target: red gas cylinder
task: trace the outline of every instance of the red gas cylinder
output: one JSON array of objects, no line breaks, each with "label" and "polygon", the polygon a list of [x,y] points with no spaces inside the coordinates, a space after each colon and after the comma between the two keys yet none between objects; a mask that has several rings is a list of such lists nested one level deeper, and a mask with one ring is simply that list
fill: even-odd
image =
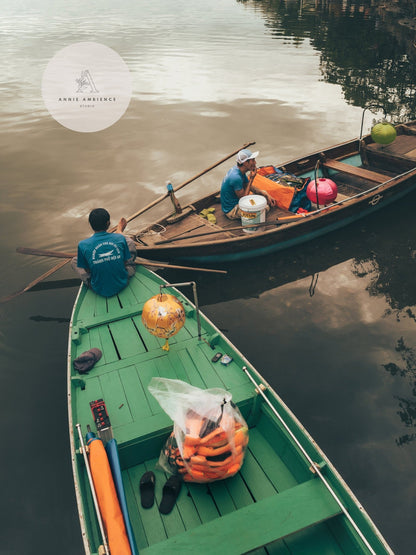
[{"label": "red gas cylinder", "polygon": [[[325,178],[318,178],[318,183],[316,188],[315,180],[310,181],[307,187],[307,196],[310,201],[316,204],[322,205],[326,205],[332,203],[336,199],[338,191],[337,186],[331,179]],[[318,203],[317,200],[317,195],[318,197]]]}]

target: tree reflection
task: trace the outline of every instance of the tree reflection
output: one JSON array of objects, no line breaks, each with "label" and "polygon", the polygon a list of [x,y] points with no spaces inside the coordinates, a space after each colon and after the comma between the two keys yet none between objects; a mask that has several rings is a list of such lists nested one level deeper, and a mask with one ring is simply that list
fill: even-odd
[{"label": "tree reflection", "polygon": [[309,39],[313,47],[320,52],[320,67],[325,81],[341,86],[347,102],[355,106],[363,107],[371,103],[382,104],[395,122],[413,119],[416,106],[416,63],[416,25],[413,19],[415,10],[414,2],[401,1],[400,5],[373,0],[250,0],[256,9],[264,12],[266,26],[271,34],[281,38],[283,30],[284,37],[291,37],[295,44]]},{"label": "tree reflection", "polygon": [[[398,414],[405,427],[416,429],[416,353],[415,348],[407,347],[402,336],[398,341],[396,346],[396,350],[400,355],[404,365],[405,366],[401,367],[394,363],[390,363],[383,365],[384,369],[393,376],[399,375],[407,380],[412,389],[412,393],[413,397],[406,398],[399,396],[395,396],[399,403],[399,409]],[[396,439],[396,444],[400,446],[408,444],[416,439],[416,432],[405,434]]]}]

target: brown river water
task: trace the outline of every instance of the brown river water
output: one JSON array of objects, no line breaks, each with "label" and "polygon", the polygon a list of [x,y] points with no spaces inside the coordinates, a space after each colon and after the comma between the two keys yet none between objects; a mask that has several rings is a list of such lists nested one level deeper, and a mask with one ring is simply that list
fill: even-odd
[{"label": "brown river water", "polygon": [[[177,0],[93,1],[3,0],[0,21],[2,55],[0,110],[1,208],[1,296],[20,289],[55,265],[56,260],[20,255],[14,250],[20,246],[73,252],[79,240],[90,234],[86,215],[99,205],[108,208],[114,221],[132,214],[164,193],[167,180],[177,186],[253,139],[260,164],[278,163],[359,136],[363,106],[369,103],[385,106],[393,120],[414,119],[414,21],[410,2],[398,2],[392,8],[370,1]],[[271,383],[338,469],[396,553],[413,554],[416,487],[416,348],[415,305],[416,235],[414,210],[416,193],[343,231],[282,253],[220,267],[229,270],[227,276],[173,270],[160,272],[168,281],[196,280],[202,309]],[[32,290],[0,305],[0,420],[2,429],[0,555],[80,554],[82,547],[71,472],[66,407],[66,357],[68,324],[78,284],[68,264]],[[131,75],[131,97],[126,110],[114,124],[95,132],[75,131],[58,122],[46,109],[42,89],[43,75],[51,59],[65,47],[88,41],[111,47],[124,61]],[[232,159],[181,190],[181,204],[218,188],[226,171],[234,163]],[[171,209],[164,203],[129,224],[127,231],[134,231]],[[364,132],[368,132],[378,111],[365,117]]]}]

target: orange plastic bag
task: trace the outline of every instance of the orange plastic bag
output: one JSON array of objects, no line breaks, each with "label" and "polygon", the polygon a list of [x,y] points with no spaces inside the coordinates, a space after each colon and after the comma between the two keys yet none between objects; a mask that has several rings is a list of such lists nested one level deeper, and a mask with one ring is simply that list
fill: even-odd
[{"label": "orange plastic bag", "polygon": [[253,185],[259,189],[268,192],[276,202],[277,206],[282,209],[289,210],[292,201],[295,193],[295,188],[293,187],[284,185],[278,182],[276,182],[261,175],[257,174],[256,175],[253,181]]}]

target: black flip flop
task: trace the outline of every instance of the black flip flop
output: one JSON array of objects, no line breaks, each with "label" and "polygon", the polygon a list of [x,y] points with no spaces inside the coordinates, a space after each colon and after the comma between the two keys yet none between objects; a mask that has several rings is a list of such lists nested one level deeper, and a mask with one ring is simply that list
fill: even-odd
[{"label": "black flip flop", "polygon": [[167,481],[163,487],[163,491],[162,498],[159,508],[159,512],[163,514],[167,514],[171,512],[176,502],[176,500],[180,492],[182,484],[182,480],[179,476],[173,475]]},{"label": "black flip flop", "polygon": [[143,508],[151,508],[154,503],[155,480],[155,476],[152,471],[148,471],[140,478],[140,487],[141,503]]}]

